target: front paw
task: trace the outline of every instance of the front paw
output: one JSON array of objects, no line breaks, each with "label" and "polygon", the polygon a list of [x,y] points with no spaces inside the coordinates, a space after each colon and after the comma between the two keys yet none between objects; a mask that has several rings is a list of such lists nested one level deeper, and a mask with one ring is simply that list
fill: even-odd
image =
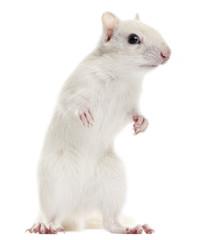
[{"label": "front paw", "polygon": [[83,109],[79,110],[77,114],[83,125],[87,127],[93,126],[93,124],[94,120],[93,115],[90,109]]},{"label": "front paw", "polygon": [[144,116],[140,115],[136,115],[132,117],[134,118],[133,119],[135,123],[133,125],[134,130],[134,134],[136,135],[141,132],[144,132],[146,129],[148,125],[148,121]]}]

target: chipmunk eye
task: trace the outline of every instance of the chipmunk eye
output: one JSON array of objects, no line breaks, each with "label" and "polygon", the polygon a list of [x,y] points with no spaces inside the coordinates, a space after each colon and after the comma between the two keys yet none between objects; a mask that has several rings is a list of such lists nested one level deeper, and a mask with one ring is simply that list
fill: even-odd
[{"label": "chipmunk eye", "polygon": [[140,43],[140,39],[138,35],[134,34],[130,34],[128,37],[128,42],[131,44],[139,44]]}]

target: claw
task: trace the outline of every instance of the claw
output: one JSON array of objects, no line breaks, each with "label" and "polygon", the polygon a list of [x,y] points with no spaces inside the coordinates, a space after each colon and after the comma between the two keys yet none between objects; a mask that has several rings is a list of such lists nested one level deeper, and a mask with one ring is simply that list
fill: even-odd
[{"label": "claw", "polygon": [[58,227],[57,227],[53,224],[52,223],[48,224],[48,228],[44,223],[38,223],[36,224],[35,224],[30,228],[25,231],[26,232],[32,233],[47,234],[57,234],[59,232],[64,232],[64,230],[62,226]]},{"label": "claw", "polygon": [[155,231],[146,224],[145,223],[142,227],[145,233],[147,234],[151,234],[155,232]]},{"label": "claw", "polygon": [[142,234],[143,230],[141,225],[138,225],[133,228],[126,228],[126,234]]},{"label": "claw", "polygon": [[134,131],[134,135],[136,135],[141,132],[144,132],[146,129],[148,125],[148,121],[145,117],[138,115],[139,116],[134,116],[133,119],[135,123],[133,125]]},{"label": "claw", "polygon": [[94,119],[92,114],[90,110],[89,109],[84,111],[80,113],[79,112],[79,117],[84,126],[91,127],[89,126],[93,126]]}]

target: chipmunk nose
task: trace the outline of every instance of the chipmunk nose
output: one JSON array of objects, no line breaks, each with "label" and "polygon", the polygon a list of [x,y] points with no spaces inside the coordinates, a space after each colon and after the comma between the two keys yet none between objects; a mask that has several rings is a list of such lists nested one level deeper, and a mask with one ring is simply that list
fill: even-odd
[{"label": "chipmunk nose", "polygon": [[166,62],[170,57],[171,53],[171,51],[169,47],[167,47],[163,48],[163,49],[160,53],[161,58],[162,56],[163,62],[162,63]]}]

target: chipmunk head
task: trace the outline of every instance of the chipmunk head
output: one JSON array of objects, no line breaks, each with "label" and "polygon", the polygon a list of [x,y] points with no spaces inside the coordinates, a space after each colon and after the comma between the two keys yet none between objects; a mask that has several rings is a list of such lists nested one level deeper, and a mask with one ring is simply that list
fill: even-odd
[{"label": "chipmunk head", "polygon": [[147,25],[141,22],[138,13],[134,20],[122,21],[113,14],[109,12],[105,12],[102,17],[103,29],[103,35],[101,41],[101,51],[103,52],[112,54],[117,60],[120,59],[122,63],[130,69],[145,69],[152,68],[161,64],[165,63],[170,58],[171,50],[165,42],[161,35],[155,30]]}]

